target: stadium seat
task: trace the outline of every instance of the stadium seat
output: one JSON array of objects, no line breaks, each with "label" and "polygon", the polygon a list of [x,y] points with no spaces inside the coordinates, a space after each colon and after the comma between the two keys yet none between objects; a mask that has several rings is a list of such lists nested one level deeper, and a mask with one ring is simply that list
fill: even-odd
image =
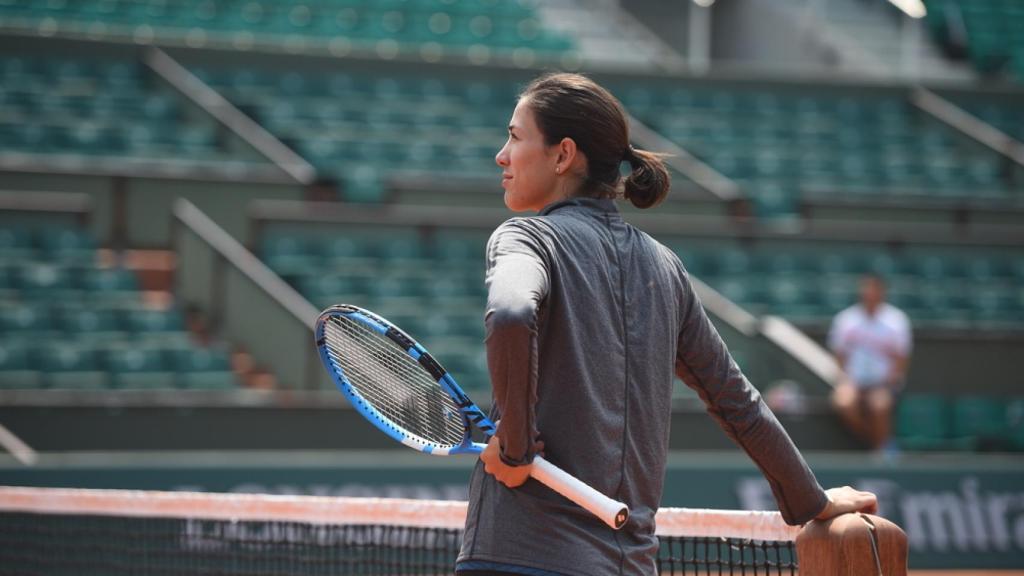
[{"label": "stadium seat", "polygon": [[29,350],[31,343],[27,341],[19,341],[12,339],[9,335],[0,341],[0,389],[36,389],[41,387],[41,373],[31,365]]},{"label": "stadium seat", "polygon": [[136,297],[139,289],[137,278],[132,271],[122,268],[88,268],[80,272],[80,280],[82,288],[93,299],[101,298],[107,300],[127,300]]},{"label": "stadium seat", "polygon": [[959,396],[953,399],[951,407],[951,435],[952,445],[963,449],[987,451],[1006,448],[1006,403],[1000,399],[981,396]]},{"label": "stadium seat", "polygon": [[452,373],[456,380],[463,388],[488,390],[490,381],[487,369],[486,360],[482,345],[477,341],[458,338],[446,338],[438,337],[432,341],[429,348],[431,352],[448,371]]},{"label": "stadium seat", "polygon": [[85,230],[65,226],[56,228],[37,230],[37,236],[45,255],[49,260],[82,263],[91,263],[95,253],[95,246],[92,236]]},{"label": "stadium seat", "polygon": [[59,327],[61,332],[84,341],[92,341],[129,340],[131,335],[120,327],[118,316],[115,310],[92,305],[87,307],[66,307],[66,309],[59,309],[54,313],[54,317],[59,319]]},{"label": "stadium seat", "polygon": [[145,338],[152,342],[165,342],[170,343],[174,342],[187,341],[187,337],[180,312],[175,309],[167,309],[137,308],[133,307],[122,310],[123,324],[138,337]]},{"label": "stadium seat", "polygon": [[26,339],[43,338],[53,333],[56,328],[51,319],[49,303],[5,303],[0,305],[0,328],[3,334]]},{"label": "stadium seat", "polygon": [[299,278],[297,284],[298,290],[316,303],[325,306],[350,300],[354,296],[363,295],[368,292],[367,284],[369,280],[360,276],[356,276],[346,272],[336,273],[319,273],[314,271]]},{"label": "stadium seat", "polygon": [[236,387],[236,379],[231,369],[229,357],[227,351],[219,348],[203,347],[188,347],[175,351],[175,367],[177,371],[177,382],[180,387],[193,390],[210,390],[231,389]]},{"label": "stadium seat", "polygon": [[895,433],[901,447],[912,450],[933,450],[947,447],[950,432],[949,407],[944,397],[931,395],[906,395],[898,402],[895,415]]},{"label": "stadium seat", "polygon": [[1024,397],[1016,397],[1007,402],[1005,408],[1005,428],[1007,432],[1007,437],[1012,448],[1019,451],[1024,451]]},{"label": "stadium seat", "polygon": [[79,297],[79,292],[72,282],[72,270],[57,263],[42,261],[22,265],[19,271],[19,285],[20,293],[24,298],[55,301]]},{"label": "stadium seat", "polygon": [[100,366],[95,349],[91,343],[82,343],[63,341],[49,341],[47,344],[35,350],[33,364],[42,371],[43,383],[46,388],[96,390],[108,388],[110,384],[108,373]]},{"label": "stadium seat", "polygon": [[32,255],[34,251],[33,249],[31,235],[28,229],[23,227],[5,225],[0,227],[0,261],[13,261],[26,259]]},{"label": "stadium seat", "polygon": [[169,368],[166,363],[161,349],[130,344],[112,346],[105,351],[105,357],[106,365],[111,375],[113,386],[119,389],[163,389],[175,387],[176,375]]}]

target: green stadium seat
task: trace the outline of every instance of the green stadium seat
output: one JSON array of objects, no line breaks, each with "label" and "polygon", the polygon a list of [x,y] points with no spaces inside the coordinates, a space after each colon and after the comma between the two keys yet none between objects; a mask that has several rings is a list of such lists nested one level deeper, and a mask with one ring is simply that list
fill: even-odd
[{"label": "green stadium seat", "polygon": [[424,287],[424,293],[438,302],[444,302],[453,298],[476,297],[485,296],[485,288],[482,270],[479,275],[449,274],[444,274],[427,282]]},{"label": "green stadium seat", "polygon": [[890,279],[903,273],[905,269],[904,263],[898,258],[891,254],[883,252],[877,252],[866,256],[864,271],[880,275],[884,278]]},{"label": "green stadium seat", "polygon": [[60,265],[48,262],[37,262],[23,265],[19,272],[19,287],[24,298],[54,300],[77,297],[79,293],[72,282],[72,277],[70,269]]},{"label": "green stadium seat", "polygon": [[483,346],[477,341],[451,337],[437,337],[430,343],[430,351],[447,370],[452,374],[461,387],[468,389],[486,390],[490,388],[490,380]]},{"label": "green stadium seat", "polygon": [[355,168],[344,181],[343,196],[346,201],[357,203],[376,203],[382,201],[385,195],[385,188],[380,174],[377,169],[371,166],[360,165]]},{"label": "green stadium seat", "polygon": [[118,346],[112,346],[106,352],[106,365],[111,375],[113,386],[119,389],[163,389],[174,388],[176,381],[176,374],[166,366],[161,348],[139,346],[134,344]]},{"label": "green stadium seat", "polygon": [[968,277],[974,282],[984,282],[996,279],[1007,279],[1011,277],[1012,273],[1009,260],[995,256],[977,255],[972,255],[965,264],[965,271]]},{"label": "green stadium seat", "polygon": [[178,385],[182,388],[196,390],[211,390],[232,389],[237,386],[237,380],[231,368],[229,355],[227,351],[219,348],[203,347],[188,347],[177,351],[175,363]]},{"label": "green stadium seat", "polygon": [[1016,397],[1007,402],[1004,421],[1008,439],[1012,448],[1019,451],[1024,451],[1024,397]]},{"label": "green stadium seat", "polygon": [[895,416],[895,433],[900,445],[909,450],[933,450],[947,447],[950,430],[949,407],[945,398],[940,396],[920,395],[906,395],[897,404]]},{"label": "green stadium seat", "polygon": [[999,399],[980,396],[960,396],[953,399],[951,409],[951,437],[954,446],[964,449],[975,450],[990,450],[1007,448],[1006,436],[1005,403]]},{"label": "green stadium seat", "polygon": [[0,301],[5,300],[13,300],[16,296],[16,292],[18,287],[15,270],[15,267],[7,265],[0,259]]},{"label": "green stadium seat", "polygon": [[452,231],[439,230],[434,237],[433,250],[433,255],[436,260],[446,265],[457,266],[480,271],[482,277],[485,261],[486,246],[489,236],[485,233],[464,233]]},{"label": "green stadium seat", "polygon": [[818,283],[822,309],[833,314],[845,309],[858,301],[858,276],[831,276],[823,279]]},{"label": "green stadium seat", "polygon": [[81,340],[90,342],[130,339],[130,334],[121,328],[118,316],[113,309],[94,306],[87,307],[71,307],[61,310],[59,306],[53,317],[59,319],[59,327],[62,333]]},{"label": "green stadium seat", "polygon": [[16,303],[0,305],[0,332],[6,335],[13,335],[18,337],[33,338],[43,337],[52,334],[55,330],[55,326],[52,322],[50,312],[49,305],[44,303]]},{"label": "green stadium seat", "polygon": [[769,301],[768,294],[763,283],[754,274],[732,274],[722,277],[715,277],[705,278],[711,287],[730,300],[743,306],[759,311],[766,307]]},{"label": "green stadium seat", "polygon": [[457,338],[466,343],[473,343],[475,349],[482,349],[485,328],[483,314],[485,303],[483,299],[471,298],[451,298],[444,301],[436,302],[434,306],[421,314],[422,321],[429,332],[440,338]]},{"label": "green stadium seat", "polygon": [[749,250],[734,248],[728,248],[726,249],[717,251],[714,268],[715,272],[720,275],[738,275],[755,272],[754,258]]},{"label": "green stadium seat", "polygon": [[34,252],[31,235],[28,229],[20,227],[0,226],[0,260],[18,260],[27,258],[32,256]]},{"label": "green stadium seat", "polygon": [[396,276],[384,276],[376,278],[367,283],[367,294],[374,299],[380,299],[391,300],[403,298],[419,299],[426,295],[426,287],[420,282],[406,277]]},{"label": "green stadium seat", "polygon": [[361,296],[369,292],[368,282],[366,278],[345,272],[334,273],[314,272],[300,278],[298,282],[298,290],[313,301],[319,303],[338,303],[355,296]]},{"label": "green stadium seat", "polygon": [[942,280],[952,276],[958,276],[960,272],[959,264],[952,255],[944,254],[926,254],[913,259],[913,267],[918,277],[930,281]]},{"label": "green stadium seat", "polygon": [[93,297],[98,297],[108,299],[127,299],[135,297],[139,288],[137,279],[133,271],[123,268],[94,268],[82,270],[81,275],[81,287]]},{"label": "green stadium seat", "polygon": [[36,351],[33,363],[42,372],[43,384],[46,388],[94,390],[105,389],[110,385],[108,373],[100,367],[96,357],[96,352],[91,344],[78,343],[63,341],[50,341]]},{"label": "green stadium seat", "polygon": [[40,372],[31,365],[29,350],[31,343],[27,341],[16,341],[7,336],[4,340],[0,340],[0,389],[36,389],[41,387],[42,380]]},{"label": "green stadium seat", "polygon": [[181,314],[173,308],[169,310],[157,310],[157,308],[146,308],[129,308],[123,312],[124,318],[124,325],[137,334],[162,334],[180,332],[185,329],[181,319]]},{"label": "green stadium seat", "polygon": [[308,245],[305,239],[300,236],[292,234],[280,234],[272,233],[264,236],[261,243],[261,252],[263,260],[273,269],[280,272],[284,271],[291,272],[293,267],[304,269],[315,254],[315,247]]},{"label": "green stadium seat", "polygon": [[774,312],[787,317],[805,319],[810,319],[828,313],[821,310],[816,290],[804,281],[790,276],[776,276],[769,281],[768,295]]}]

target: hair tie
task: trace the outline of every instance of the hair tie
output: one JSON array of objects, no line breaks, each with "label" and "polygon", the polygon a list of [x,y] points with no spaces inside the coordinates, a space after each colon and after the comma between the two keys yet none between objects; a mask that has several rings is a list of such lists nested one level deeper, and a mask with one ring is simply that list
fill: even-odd
[{"label": "hair tie", "polygon": [[628,145],[625,150],[623,154],[623,160],[633,163],[632,162],[638,159],[635,148],[631,145]]}]

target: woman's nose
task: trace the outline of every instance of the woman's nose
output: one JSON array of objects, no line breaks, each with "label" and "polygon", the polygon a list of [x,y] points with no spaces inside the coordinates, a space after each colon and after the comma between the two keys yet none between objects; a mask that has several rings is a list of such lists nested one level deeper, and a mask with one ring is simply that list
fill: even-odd
[{"label": "woman's nose", "polygon": [[502,167],[507,167],[508,163],[507,144],[496,154],[495,158],[496,164]]}]

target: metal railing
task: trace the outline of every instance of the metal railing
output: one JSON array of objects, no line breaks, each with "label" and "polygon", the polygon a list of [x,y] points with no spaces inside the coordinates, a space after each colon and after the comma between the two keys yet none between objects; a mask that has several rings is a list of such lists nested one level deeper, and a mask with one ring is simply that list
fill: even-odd
[{"label": "metal railing", "polygon": [[178,260],[175,283],[179,301],[198,306],[207,313],[214,332],[238,345],[244,346],[254,357],[272,366],[282,388],[294,390],[313,390],[330,387],[330,382],[320,365],[312,339],[312,329],[319,312],[310,303],[218,225],[187,200],[179,199],[174,206],[175,227],[173,237]]}]

